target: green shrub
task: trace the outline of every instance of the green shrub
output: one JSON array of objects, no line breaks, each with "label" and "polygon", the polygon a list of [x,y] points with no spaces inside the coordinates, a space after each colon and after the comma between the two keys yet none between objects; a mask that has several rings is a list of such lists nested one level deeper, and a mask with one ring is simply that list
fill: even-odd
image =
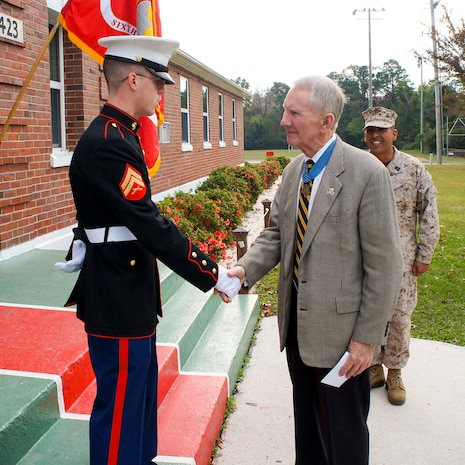
[{"label": "green shrub", "polygon": [[157,204],[161,215],[169,219],[204,252],[209,254],[214,260],[226,260],[226,249],[234,246],[234,229],[241,225],[243,216],[252,209],[264,188],[270,187],[282,172],[281,163],[277,160],[267,160],[256,165],[246,163],[245,166],[224,166],[213,171],[195,193],[185,193],[179,190],[172,196],[168,196]]},{"label": "green shrub", "polygon": [[225,219],[226,226],[230,228],[232,231],[241,225],[243,216],[247,212],[248,200],[248,195],[239,192],[235,192],[219,188],[213,188],[204,192],[205,196],[214,201],[219,208],[221,217]]},{"label": "green shrub", "polygon": [[205,191],[217,188],[223,189],[237,193],[241,193],[246,197],[247,205],[247,209],[252,208],[263,189],[263,183],[255,169],[249,165],[244,166],[224,166],[213,171],[208,178],[196,191]]},{"label": "green shrub", "polygon": [[281,167],[281,171],[290,163],[291,159],[289,157],[282,155],[278,155],[280,156],[276,156],[275,159],[276,160],[280,163]]},{"label": "green shrub", "polygon": [[174,196],[169,196],[158,203],[160,214],[172,220],[176,226],[198,246],[203,251],[211,256],[214,260],[220,260],[225,258],[226,249],[233,244],[234,237],[232,233],[232,229],[229,225],[229,221],[224,219],[220,214],[220,210],[213,200],[201,193],[193,194],[177,191]]},{"label": "green shrub", "polygon": [[274,182],[278,178],[282,171],[281,165],[279,161],[275,159],[267,159],[254,166],[253,167],[258,174],[263,183],[263,188],[267,189],[271,187]]}]

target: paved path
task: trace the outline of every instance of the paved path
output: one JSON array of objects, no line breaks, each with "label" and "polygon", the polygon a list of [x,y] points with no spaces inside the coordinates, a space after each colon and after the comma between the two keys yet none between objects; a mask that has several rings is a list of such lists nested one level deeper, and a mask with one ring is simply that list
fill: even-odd
[{"label": "paved path", "polygon": [[[465,465],[465,348],[444,343],[413,339],[411,345],[411,358],[403,376],[407,391],[407,400],[403,406],[393,406],[388,403],[385,388],[373,389],[369,424],[371,436],[371,465]],[[291,386],[287,369],[285,353],[279,353],[277,322],[275,316],[264,318],[261,322],[261,328],[251,352],[251,358],[243,380],[238,386],[236,397],[237,409],[231,416],[223,436],[224,440],[216,465],[251,465],[294,464]]]}]

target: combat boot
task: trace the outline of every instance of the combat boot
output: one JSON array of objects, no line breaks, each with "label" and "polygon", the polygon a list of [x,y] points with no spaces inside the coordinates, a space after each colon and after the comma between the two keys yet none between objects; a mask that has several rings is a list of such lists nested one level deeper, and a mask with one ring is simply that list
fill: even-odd
[{"label": "combat boot", "polygon": [[377,364],[370,367],[370,388],[375,388],[384,386],[385,382],[385,377],[383,368],[381,364]]},{"label": "combat boot", "polygon": [[386,389],[388,392],[388,399],[391,404],[396,405],[400,405],[404,404],[406,397],[406,392],[401,376],[401,369],[389,369],[386,384]]}]

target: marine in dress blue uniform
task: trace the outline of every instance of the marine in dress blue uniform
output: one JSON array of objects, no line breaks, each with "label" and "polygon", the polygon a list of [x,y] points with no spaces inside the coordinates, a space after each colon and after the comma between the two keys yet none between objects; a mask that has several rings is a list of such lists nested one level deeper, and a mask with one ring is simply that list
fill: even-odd
[{"label": "marine in dress blue uniform", "polygon": [[[162,314],[159,275],[156,259],[161,261],[189,282],[204,291],[214,288],[232,297],[231,285],[239,290],[239,279],[227,277],[227,272],[202,252],[168,220],[162,217],[151,198],[150,179],[137,133],[140,125],[136,116],[112,104],[112,91],[109,83],[109,99],[77,144],[70,167],[70,180],[77,213],[78,225],[75,235],[86,244],[85,259],[69,303],[77,303],[77,316],[84,322],[92,364],[97,380],[97,393],[90,420],[90,465],[148,465],[157,453],[157,365],[155,339],[158,316]],[[151,86],[151,92],[160,94],[165,83],[174,83],[166,67],[171,56],[179,44],[175,41],[152,37],[108,37],[99,42],[108,49],[104,61],[115,60],[130,70],[126,78],[120,80],[130,94],[140,92],[141,86]]]}]

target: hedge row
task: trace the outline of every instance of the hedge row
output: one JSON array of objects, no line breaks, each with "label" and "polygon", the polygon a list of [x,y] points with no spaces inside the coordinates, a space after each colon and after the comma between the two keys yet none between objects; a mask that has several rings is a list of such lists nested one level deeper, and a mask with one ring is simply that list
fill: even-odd
[{"label": "hedge row", "polygon": [[247,163],[243,166],[224,166],[214,170],[196,191],[187,193],[178,190],[173,196],[168,196],[157,204],[160,214],[172,220],[182,232],[190,238],[203,251],[217,261],[226,259],[226,249],[234,246],[234,239],[233,230],[241,225],[243,217],[252,209],[263,189],[269,188],[280,175],[285,166],[290,162],[289,158],[281,156],[255,164]]}]

